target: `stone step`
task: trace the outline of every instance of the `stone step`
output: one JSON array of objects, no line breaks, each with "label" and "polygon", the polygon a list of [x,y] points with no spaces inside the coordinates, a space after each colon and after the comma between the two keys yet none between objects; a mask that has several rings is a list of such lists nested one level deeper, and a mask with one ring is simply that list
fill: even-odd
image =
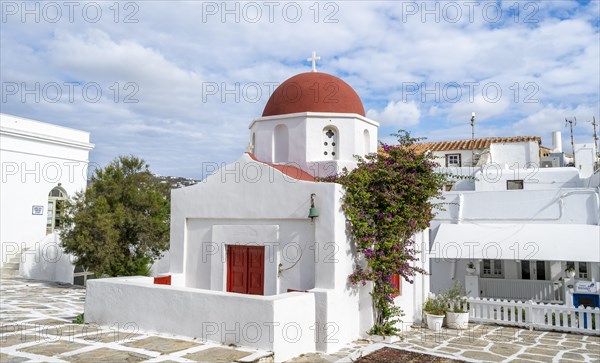
[{"label": "stone step", "polygon": [[5,277],[17,276],[18,274],[18,270],[13,270],[2,268],[0,268],[0,276]]},{"label": "stone step", "polygon": [[19,263],[8,262],[3,265],[4,270],[5,269],[10,270],[19,270]]}]

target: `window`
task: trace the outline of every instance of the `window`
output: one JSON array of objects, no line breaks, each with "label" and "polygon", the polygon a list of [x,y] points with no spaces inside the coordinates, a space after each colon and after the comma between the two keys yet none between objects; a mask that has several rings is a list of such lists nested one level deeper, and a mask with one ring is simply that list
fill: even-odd
[{"label": "window", "polygon": [[516,190],[523,189],[523,180],[507,180],[507,190]]},{"label": "window", "polygon": [[253,154],[255,154],[256,144],[256,134],[254,133],[252,133],[252,136],[251,143],[249,147],[249,151]]},{"label": "window", "polygon": [[587,279],[588,278],[588,274],[587,263],[583,262],[579,262],[578,264],[578,268],[577,275],[579,278]]},{"label": "window", "polygon": [[531,279],[531,275],[530,262],[529,260],[522,260],[521,263],[521,278],[524,279],[528,280]]},{"label": "window", "polygon": [[461,155],[459,154],[446,154],[446,167],[461,167]]},{"label": "window", "polygon": [[59,229],[62,225],[66,200],[67,200],[67,195],[65,190],[61,188],[59,183],[59,186],[52,189],[48,196],[47,218],[46,233],[48,234],[52,233],[55,229]]},{"label": "window", "polygon": [[399,274],[393,274],[392,277],[392,283],[396,291],[396,292],[392,294],[392,297],[396,297],[401,296],[401,278]]},{"label": "window", "polygon": [[484,261],[483,259],[482,277],[502,278],[503,276],[503,270],[502,261],[500,260],[495,260],[485,259]]},{"label": "window", "polygon": [[568,261],[567,263],[566,261],[566,266],[565,270],[570,268],[574,268],[575,270],[575,274],[576,278],[583,279],[589,279],[589,275],[588,270],[589,272],[588,263],[586,262],[578,262]]},{"label": "window", "polygon": [[287,162],[289,154],[289,140],[288,129],[286,125],[281,124],[276,126],[274,130],[273,141],[273,151],[274,153],[273,158],[273,162]]},{"label": "window", "polygon": [[336,128],[332,126],[328,126],[323,129],[323,134],[322,138],[323,142],[323,160],[337,160],[339,157],[339,151],[338,153],[339,147],[338,143],[339,137],[338,132]]},{"label": "window", "polygon": [[369,153],[370,153],[371,149],[370,144],[370,134],[368,130],[364,130],[363,133],[363,137],[364,153],[365,155]]}]

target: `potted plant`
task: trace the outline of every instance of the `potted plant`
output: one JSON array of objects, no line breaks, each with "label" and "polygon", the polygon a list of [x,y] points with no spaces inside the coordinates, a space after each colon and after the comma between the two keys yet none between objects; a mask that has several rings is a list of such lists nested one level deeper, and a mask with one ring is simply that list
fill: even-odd
[{"label": "potted plant", "polygon": [[476,271],[476,269],[474,264],[471,260],[467,265],[467,266],[466,270],[469,275],[474,275]]},{"label": "potted plant", "polygon": [[574,278],[576,273],[574,265],[568,265],[566,269],[565,270],[566,273],[569,278],[572,279]]},{"label": "potted plant", "polygon": [[427,325],[428,329],[435,331],[439,331],[441,329],[445,315],[445,311],[446,305],[444,299],[442,295],[435,296],[431,295],[427,297],[427,298],[423,306],[423,311],[426,316]]},{"label": "potted plant", "polygon": [[458,280],[455,280],[453,286],[443,294],[443,298],[446,305],[446,323],[448,328],[464,330],[468,328],[469,314],[470,305],[467,300],[467,296],[468,292],[466,291]]}]

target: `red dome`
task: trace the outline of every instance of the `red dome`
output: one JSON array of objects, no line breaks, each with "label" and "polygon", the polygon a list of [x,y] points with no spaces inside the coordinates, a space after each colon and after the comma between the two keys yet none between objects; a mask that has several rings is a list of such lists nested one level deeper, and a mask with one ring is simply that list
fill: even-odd
[{"label": "red dome", "polygon": [[339,78],[325,73],[315,72],[308,72],[299,74],[290,78],[277,87],[266,104],[262,117],[268,116],[307,112],[349,113],[353,113],[365,116],[364,108],[360,98],[351,86]]}]

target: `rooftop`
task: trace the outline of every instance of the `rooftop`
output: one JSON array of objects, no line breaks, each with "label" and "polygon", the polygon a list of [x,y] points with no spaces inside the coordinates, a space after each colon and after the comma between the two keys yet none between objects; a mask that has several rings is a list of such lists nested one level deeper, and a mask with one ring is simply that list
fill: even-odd
[{"label": "rooftop", "polygon": [[429,142],[417,143],[412,146],[416,152],[435,151],[464,150],[479,149],[488,149],[492,143],[511,143],[535,141],[539,144],[541,144],[541,137],[537,136],[512,136],[510,137],[492,137],[475,139],[473,140],[469,139],[465,140],[449,141]]}]

